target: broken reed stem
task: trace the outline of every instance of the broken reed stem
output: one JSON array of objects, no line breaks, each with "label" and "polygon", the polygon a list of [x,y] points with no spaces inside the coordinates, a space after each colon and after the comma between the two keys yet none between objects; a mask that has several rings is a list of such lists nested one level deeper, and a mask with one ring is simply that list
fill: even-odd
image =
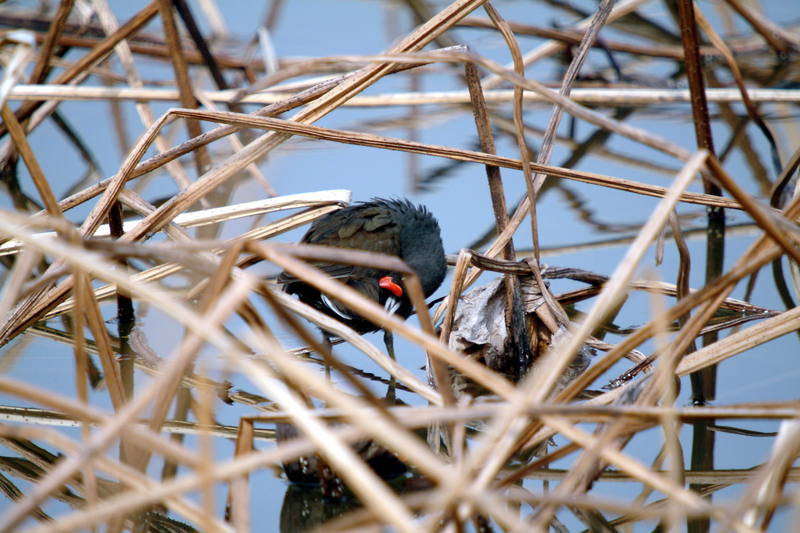
[{"label": "broken reed stem", "polygon": [[[184,55],[175,20],[172,0],[158,0],[160,18],[164,29],[164,33],[168,46],[171,61],[178,87],[181,107],[197,108],[199,103],[193,92],[192,84],[189,75],[186,59]],[[206,147],[202,146],[193,152],[197,174],[201,175],[209,168],[210,160]],[[188,120],[186,124],[188,136],[193,139],[203,133],[200,124],[196,121]]]},{"label": "broken reed stem", "polygon": [[[468,62],[465,66],[465,77],[471,101],[473,114],[482,151],[487,154],[496,155],[494,140],[486,104],[477,69],[474,64]],[[500,168],[496,165],[484,165],[487,178],[497,231],[501,232],[508,226],[509,220]],[[507,260],[515,260],[513,240],[509,239],[504,248],[503,257]]]}]

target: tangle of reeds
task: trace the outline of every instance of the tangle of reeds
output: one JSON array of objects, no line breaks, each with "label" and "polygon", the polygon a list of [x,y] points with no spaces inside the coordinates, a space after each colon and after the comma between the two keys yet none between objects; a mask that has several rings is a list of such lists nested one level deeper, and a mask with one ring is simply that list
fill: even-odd
[{"label": "tangle of reeds", "polygon": [[[270,43],[286,3],[267,1],[267,16],[251,43],[225,43],[219,2],[139,1],[132,15],[121,19],[106,0],[1,4],[0,158],[4,198],[0,215],[0,396],[0,531],[272,531],[280,518],[258,512],[265,495],[253,491],[253,477],[314,456],[341,484],[352,507],[322,495],[323,530],[503,531],[675,529],[757,531],[800,520],[798,400],[715,403],[715,367],[799,329],[798,285],[800,197],[794,192],[800,149],[796,116],[800,93],[800,8],[791,20],[773,20],[751,1],[601,0],[588,13],[565,1],[541,1],[564,18],[557,29],[506,15],[507,2],[479,0],[385,2],[416,23],[386,50],[356,55],[315,57],[281,58]],[[474,190],[493,208],[493,227],[466,248],[451,251],[452,272],[444,300],[429,310],[413,273],[394,257],[284,244],[273,238],[350,203],[351,169],[330,177],[328,190],[284,195],[262,166],[291,139],[426,155],[437,167],[413,187],[449,187],[446,176],[460,167],[487,177],[487,187]],[[454,343],[458,308],[483,272],[501,273],[506,319],[522,304],[524,335],[502,326],[533,363],[518,376],[500,372]],[[546,191],[560,190],[573,216],[602,231],[610,228],[571,186],[613,190],[616,198],[651,197],[648,219],[619,230],[613,240],[540,247],[537,201]],[[393,360],[367,339],[289,296],[252,266],[258,263],[303,279],[414,346],[423,357]],[[321,260],[358,262],[404,273],[417,318],[405,323],[313,266]],[[741,469],[715,469],[714,440],[719,432],[749,432],[723,424],[729,421],[782,421],[764,456],[743,456]],[[474,146],[443,145],[373,133],[394,126],[380,112],[407,108],[410,133],[457,115],[475,118]],[[111,111],[114,141],[123,149],[112,175],[102,176],[90,139],[105,132],[76,130],[65,101],[83,101]],[[611,272],[546,266],[542,258],[613,245],[626,248]],[[380,447],[407,465],[416,490],[401,490],[366,463],[363,443]],[[313,324],[333,333],[380,367],[382,375],[358,368],[321,345]],[[152,348],[136,319],[146,310],[174,323],[172,352]],[[636,326],[602,337],[631,294],[647,292],[651,306]],[[675,280],[643,279],[650,251],[674,245],[680,260]],[[639,173],[664,176],[660,184],[577,169],[589,153]],[[67,348],[74,357],[58,384],[37,378],[36,365],[49,365],[41,346]],[[511,62],[504,65],[461,44],[457,36],[479,34],[500,41]],[[356,131],[315,124],[349,106],[375,118]],[[364,383],[396,386],[413,403],[388,404]],[[406,75],[427,89],[398,92],[368,88]],[[784,308],[763,304],[755,287],[758,272],[782,299]],[[65,177],[52,153],[80,158],[86,175]],[[744,230],[750,246],[733,261],[725,261],[725,243]],[[665,108],[685,132],[679,144],[661,135]],[[545,82],[525,73],[538,63],[554,64],[561,76]],[[613,148],[610,137],[645,147],[659,159]],[[276,443],[275,423],[291,424],[300,438]],[[525,181],[525,195],[511,199],[505,180],[512,174]],[[261,200],[233,201],[235,189],[247,185],[262,192]],[[62,146],[45,146],[35,134],[42,128],[55,128]],[[629,442],[655,433],[656,449],[644,454]],[[593,131],[584,142],[564,133],[568,121]],[[584,285],[559,294],[547,282],[561,278]],[[531,108],[551,110],[545,127],[530,121]],[[242,218],[251,229],[222,232],[222,223]],[[704,283],[691,287],[690,268],[705,265]],[[586,63],[591,51],[609,59],[607,70]],[[283,531],[303,530],[294,518],[280,517]],[[500,137],[516,148],[512,155],[497,154]],[[680,386],[691,390],[691,406],[677,402]],[[704,210],[688,229],[686,206]],[[686,245],[696,235],[708,244],[700,253]],[[649,62],[658,62],[662,76],[641,74]],[[745,224],[726,226],[726,213],[739,213]],[[564,162],[553,162],[555,145],[571,154]],[[153,182],[167,183],[165,195],[151,194]],[[627,491],[603,491],[612,482],[624,483]],[[461,89],[436,85],[445,75]],[[170,75],[151,79],[153,64]],[[575,357],[592,352],[587,369]],[[209,353],[222,368],[208,371]],[[781,344],[796,353],[796,338]],[[648,16],[655,3],[663,18]],[[427,358],[427,377],[417,368]]]}]

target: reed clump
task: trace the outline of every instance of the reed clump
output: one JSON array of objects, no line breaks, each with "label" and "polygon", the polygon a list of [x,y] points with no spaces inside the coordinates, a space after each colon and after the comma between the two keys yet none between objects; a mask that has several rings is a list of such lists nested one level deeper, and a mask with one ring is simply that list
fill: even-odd
[{"label": "reed clump", "polygon": [[[252,41],[225,40],[224,3],[154,0],[121,17],[105,0],[84,3],[62,0],[34,10],[18,3],[0,6],[2,212],[0,216],[0,395],[1,531],[177,531],[424,530],[603,531],[639,527],[760,531],[790,523],[799,511],[795,461],[800,451],[800,404],[795,394],[715,401],[726,384],[715,369],[768,355],[782,361],[791,376],[800,314],[796,300],[800,203],[794,189],[800,152],[797,120],[800,44],[795,25],[738,0],[711,5],[678,0],[654,6],[639,0],[601,1],[591,13],[564,2],[517,4],[475,0],[378,2],[394,19],[414,21],[386,50],[330,56],[321,37],[316,57],[282,57],[271,41],[278,33],[300,31],[282,18],[283,1],[272,1]],[[390,157],[407,156],[410,190],[463,198],[458,172],[486,175],[486,186],[469,183],[492,226],[450,250],[451,275],[430,309],[411,271],[403,271],[417,317],[405,323],[313,266],[315,262],[349,260],[403,272],[396,258],[287,244],[284,234],[352,202],[364,146],[387,161],[372,173],[393,176]],[[357,332],[282,292],[273,275],[286,270],[406,341],[397,361]],[[304,158],[322,142],[353,154],[351,164],[327,176],[327,188],[289,195],[295,185],[275,178],[271,160]],[[543,212],[557,203],[560,216],[611,236],[542,244]],[[473,144],[423,142],[439,124],[468,117]],[[736,469],[720,469],[718,440],[730,435],[763,443],[759,454],[742,444]],[[102,129],[76,128],[88,108],[108,113],[119,155],[109,155]],[[603,271],[544,263],[592,250],[615,263]],[[283,477],[282,466],[312,485],[264,495],[262,476]],[[626,225],[609,213],[646,197],[647,216]],[[54,352],[70,355],[55,381],[44,363]],[[494,41],[509,64],[462,41]],[[559,17],[557,29],[531,23],[536,8]],[[440,213],[446,239],[466,213]],[[348,344],[328,351],[312,323]],[[585,161],[605,161],[616,174],[586,170]],[[674,268],[657,267],[665,250],[675,256]],[[280,517],[262,502],[285,498]],[[550,66],[550,80],[530,75]],[[347,18],[329,24],[375,24]]]}]

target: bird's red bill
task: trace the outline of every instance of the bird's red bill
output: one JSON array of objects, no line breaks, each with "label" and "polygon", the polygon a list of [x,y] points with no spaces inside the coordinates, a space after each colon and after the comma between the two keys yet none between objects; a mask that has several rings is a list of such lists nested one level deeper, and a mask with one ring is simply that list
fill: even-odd
[{"label": "bird's red bill", "polygon": [[403,295],[403,291],[402,287],[395,283],[390,276],[385,276],[379,279],[379,286],[384,289],[389,290],[394,296],[401,299]]}]

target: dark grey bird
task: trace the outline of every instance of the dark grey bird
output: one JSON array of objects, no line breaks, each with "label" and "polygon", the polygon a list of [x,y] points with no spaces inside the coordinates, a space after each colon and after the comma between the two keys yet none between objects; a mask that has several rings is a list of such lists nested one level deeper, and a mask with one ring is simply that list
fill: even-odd
[{"label": "dark grey bird", "polygon": [[[389,199],[373,199],[367,202],[358,203],[328,214],[315,221],[300,242],[305,243],[360,250],[397,256],[417,273],[426,297],[430,296],[442,284],[447,268],[438,222],[424,206],[417,206],[407,200]],[[398,316],[406,318],[414,311],[399,273],[350,265],[315,263],[317,267]],[[297,295],[300,300],[320,311],[343,322],[362,334],[380,329],[377,325],[309,285],[283,271],[276,280],[284,285],[286,292]],[[384,340],[389,354],[394,357],[391,332],[384,331]]]}]

